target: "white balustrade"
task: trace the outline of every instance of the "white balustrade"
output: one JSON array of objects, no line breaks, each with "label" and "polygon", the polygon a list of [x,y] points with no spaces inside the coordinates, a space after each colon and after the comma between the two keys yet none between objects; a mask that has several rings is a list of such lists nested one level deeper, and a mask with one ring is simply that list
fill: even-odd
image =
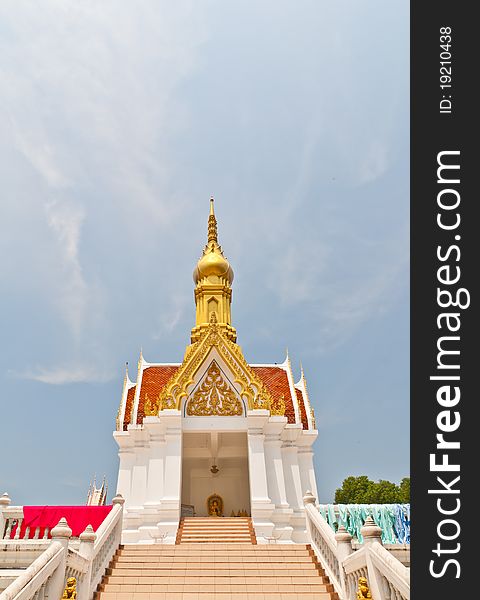
[{"label": "white balustrade", "polygon": [[377,527],[372,518],[368,517],[361,531],[364,543],[358,550],[354,551],[351,544],[351,536],[341,527],[335,535],[315,505],[316,498],[308,491],[304,498],[307,527],[310,536],[312,548],[338,594],[340,600],[356,600],[359,578],[364,577],[368,582],[372,596],[376,600],[410,600],[410,584],[409,569],[382,546],[381,539],[381,529]]},{"label": "white balustrade", "polygon": [[96,537],[93,547],[91,574],[89,593],[91,598],[99,583],[100,583],[105,571],[116,552],[120,544],[122,531],[122,521],[124,500],[122,496],[118,495],[112,500],[113,507],[109,514],[97,530]]},{"label": "white balustrade", "polygon": [[312,547],[321,564],[338,594],[342,598],[343,593],[342,584],[341,565],[337,553],[337,543],[334,533],[315,507],[315,497],[308,491],[304,498],[307,527]]},{"label": "white balustrade", "polygon": [[47,549],[14,581],[0,594],[0,600],[42,600],[45,596],[49,598],[61,598],[64,583],[64,569],[66,550],[60,542],[56,541],[51,543]]},{"label": "white balustrade", "polygon": [[[0,600],[40,600],[61,598],[67,577],[74,577],[77,581],[77,600],[90,600],[102,579],[105,571],[120,545],[124,499],[120,496],[114,497],[112,509],[95,533],[90,524],[80,536],[78,550],[68,546],[72,532],[63,518],[51,532],[52,540],[47,540],[48,530],[40,541],[38,527],[33,540],[28,540],[28,531],[25,532],[24,540],[20,538],[20,521],[23,517],[22,507],[10,507],[9,497],[4,494],[0,499],[0,533],[5,551],[10,548],[15,552],[22,550],[39,553],[44,543],[48,544],[40,555],[36,557],[27,569],[0,594]],[[11,531],[15,524],[19,525],[15,533],[14,540],[10,539]]]}]

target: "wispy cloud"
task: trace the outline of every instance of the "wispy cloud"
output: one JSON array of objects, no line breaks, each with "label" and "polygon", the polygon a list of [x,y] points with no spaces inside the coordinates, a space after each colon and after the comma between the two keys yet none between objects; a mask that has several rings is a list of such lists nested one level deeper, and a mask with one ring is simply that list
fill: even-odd
[{"label": "wispy cloud", "polygon": [[79,252],[81,229],[85,216],[84,209],[71,203],[52,201],[46,204],[46,212],[48,225],[54,234],[58,250],[59,263],[61,267],[61,278],[58,283],[59,291],[56,301],[60,310],[64,315],[74,335],[78,339],[81,335],[85,319],[90,293],[88,286],[84,278],[80,261]]},{"label": "wispy cloud", "polygon": [[49,368],[39,367],[33,370],[19,371],[10,371],[10,375],[22,379],[32,380],[51,385],[60,385],[80,383],[103,383],[111,380],[116,373],[100,369],[96,366],[80,365],[74,364],[70,366],[62,366]]},{"label": "wispy cloud", "polygon": [[158,329],[152,332],[151,336],[153,340],[160,340],[166,334],[170,334],[175,330],[185,314],[187,307],[193,313],[194,309],[194,305],[186,295],[177,294],[172,297],[170,306],[162,314],[159,320],[160,321]]},{"label": "wispy cloud", "polygon": [[361,157],[358,163],[359,183],[361,185],[374,181],[384,174],[389,165],[388,154],[388,147],[384,140],[378,140],[372,140]]}]

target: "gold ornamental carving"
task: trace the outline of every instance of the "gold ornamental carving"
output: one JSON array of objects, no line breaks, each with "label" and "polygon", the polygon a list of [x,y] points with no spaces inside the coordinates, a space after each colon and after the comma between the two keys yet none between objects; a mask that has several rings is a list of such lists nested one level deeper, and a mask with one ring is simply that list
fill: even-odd
[{"label": "gold ornamental carving", "polygon": [[372,599],[372,596],[370,591],[369,588],[367,579],[363,577],[360,577],[358,581],[358,590],[356,595],[356,599],[359,600]]},{"label": "gold ornamental carving", "polygon": [[285,414],[286,407],[284,394],[282,394],[279,398],[273,399],[270,407],[270,411],[271,415],[280,416],[284,416]]},{"label": "gold ornamental carving", "polygon": [[227,337],[217,323],[211,322],[203,331],[199,340],[187,347],[182,365],[166,384],[160,394],[160,410],[167,408],[175,408],[179,411],[183,398],[188,397],[188,389],[194,382],[194,376],[207,357],[211,349],[215,347],[222,359],[233,373],[234,381],[241,386],[240,396],[245,399],[249,409],[270,409],[272,398],[265,385],[245,360],[241,348]]},{"label": "gold ornamental carving", "polygon": [[243,409],[241,401],[237,398],[234,392],[222,376],[221,370],[216,362],[212,361],[204,380],[187,403],[186,412],[187,416],[239,416],[243,414]]},{"label": "gold ornamental carving", "polygon": [[144,416],[158,416],[160,403],[160,396],[158,395],[156,399],[150,399],[147,392],[145,396],[144,409]]}]

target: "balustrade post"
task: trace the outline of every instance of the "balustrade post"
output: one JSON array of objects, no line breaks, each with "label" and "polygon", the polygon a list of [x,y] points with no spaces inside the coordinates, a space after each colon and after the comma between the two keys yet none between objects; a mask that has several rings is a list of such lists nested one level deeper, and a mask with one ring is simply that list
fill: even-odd
[{"label": "balustrade post", "polygon": [[121,542],[122,531],[123,527],[123,515],[125,500],[121,494],[117,492],[117,494],[112,500],[113,509],[116,505],[120,505],[120,513],[117,525],[116,532],[115,542],[117,547],[117,549]]},{"label": "balustrade post", "polygon": [[[309,503],[314,507],[316,502],[316,498],[309,489],[305,494],[303,498],[304,505],[306,508]],[[313,539],[311,523],[310,517],[307,510],[305,510],[306,527],[310,542],[312,542]]]},{"label": "balustrade post", "polygon": [[315,505],[316,501],[316,497],[314,496],[310,490],[307,490],[303,498],[304,504],[311,504]]},{"label": "balustrade post", "polygon": [[90,589],[92,573],[93,556],[94,550],[94,543],[97,537],[91,525],[88,525],[84,531],[80,534],[79,539],[80,539],[79,554],[84,558],[89,561],[89,564],[87,572],[82,578],[79,586],[77,590],[77,600],[89,600],[90,594]]},{"label": "balustrade post", "polygon": [[375,542],[379,542],[382,546],[383,545],[381,537],[382,535],[382,529],[378,526],[376,524],[372,516],[368,516],[363,526],[360,530],[361,534],[363,538],[363,542],[367,545]]},{"label": "balustrade post", "polygon": [[367,569],[368,573],[368,583],[371,590],[372,596],[375,600],[386,600],[380,576],[373,564],[370,555],[369,548],[373,543],[377,542],[381,545],[383,545],[381,538],[382,530],[379,526],[377,526],[372,516],[368,516],[363,526],[360,531],[363,538],[363,543],[365,544]]},{"label": "balustrade post", "polygon": [[4,539],[6,524],[6,518],[4,515],[4,511],[10,506],[11,500],[7,492],[5,492],[0,498],[0,539]]},{"label": "balustrade post", "polygon": [[65,585],[65,578],[67,558],[69,540],[72,534],[72,531],[64,517],[62,517],[56,526],[51,531],[51,543],[58,542],[62,545],[63,549],[62,559],[58,567],[54,572],[49,580],[47,589],[48,593],[48,597],[55,598],[60,598],[62,597]]},{"label": "balustrade post", "polygon": [[335,535],[335,539],[337,544],[337,557],[339,564],[339,568],[342,588],[345,598],[347,598],[347,585],[346,576],[343,564],[344,560],[353,552],[351,541],[352,541],[352,537],[342,524],[339,528]]}]

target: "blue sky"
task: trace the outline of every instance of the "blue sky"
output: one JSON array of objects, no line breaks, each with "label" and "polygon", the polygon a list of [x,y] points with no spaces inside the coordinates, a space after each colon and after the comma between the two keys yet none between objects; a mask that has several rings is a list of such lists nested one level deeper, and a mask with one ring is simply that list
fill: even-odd
[{"label": "blue sky", "polygon": [[137,2],[47,0],[41,3],[9,1],[0,4],[0,175],[2,183],[0,231],[1,333],[0,493],[7,490],[15,504],[83,504],[91,477],[106,475],[112,489],[116,486],[117,456],[112,434],[127,360],[133,377],[141,346],[147,361],[181,361],[195,316],[191,273],[205,243],[209,196],[215,196],[220,241],[235,271],[232,318],[249,363],[282,362],[288,347],[296,378],[302,361],[319,429],[315,452],[320,500],[329,501],[344,478],[352,474],[398,481],[409,473],[409,27],[408,3],[401,1],[265,1]]}]

